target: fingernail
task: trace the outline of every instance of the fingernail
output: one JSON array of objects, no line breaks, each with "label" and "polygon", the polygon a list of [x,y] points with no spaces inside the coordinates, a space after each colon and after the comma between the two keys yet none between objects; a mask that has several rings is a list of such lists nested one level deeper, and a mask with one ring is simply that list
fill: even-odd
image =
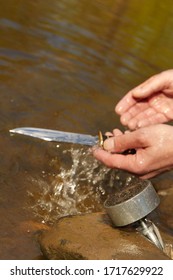
[{"label": "fingernail", "polygon": [[111,137],[110,138],[104,141],[104,149],[107,150],[113,150],[114,148],[114,139],[115,138]]}]

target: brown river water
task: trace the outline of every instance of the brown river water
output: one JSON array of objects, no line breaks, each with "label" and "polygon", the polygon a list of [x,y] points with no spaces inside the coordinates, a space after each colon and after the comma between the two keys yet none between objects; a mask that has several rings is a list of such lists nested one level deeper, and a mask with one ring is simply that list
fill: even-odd
[{"label": "brown river water", "polygon": [[[173,5],[171,0],[160,1],[154,0],[113,0],[80,1],[74,0],[50,0],[2,0],[0,11],[0,218],[0,259],[40,259],[42,255],[33,233],[53,224],[59,217],[72,214],[95,212],[102,209],[102,203],[107,193],[107,186],[113,184],[112,176],[113,172],[96,162],[86,147],[80,147],[76,145],[52,143],[20,136],[10,136],[9,129],[22,126],[33,126],[96,135],[99,129],[104,132],[117,127],[121,128],[119,119],[114,112],[115,103],[130,89],[154,74],[169,68],[173,68]],[[156,185],[163,181],[169,183],[173,178],[173,173],[169,172],[153,180]]]}]

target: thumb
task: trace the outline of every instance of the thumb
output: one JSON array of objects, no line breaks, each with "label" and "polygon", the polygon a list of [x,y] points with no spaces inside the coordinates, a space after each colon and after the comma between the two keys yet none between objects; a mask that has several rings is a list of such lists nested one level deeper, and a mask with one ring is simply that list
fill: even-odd
[{"label": "thumb", "polygon": [[105,140],[104,143],[104,149],[111,152],[121,153],[129,149],[145,148],[147,145],[147,144],[144,137],[142,137],[142,134],[138,131],[129,132],[129,133],[117,136],[118,137],[111,137]]}]

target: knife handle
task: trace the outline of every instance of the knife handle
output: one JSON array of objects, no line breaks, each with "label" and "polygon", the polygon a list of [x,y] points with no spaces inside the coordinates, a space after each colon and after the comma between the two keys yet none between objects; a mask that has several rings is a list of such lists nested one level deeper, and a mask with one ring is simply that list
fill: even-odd
[{"label": "knife handle", "polygon": [[[100,130],[99,132],[99,146],[103,148],[104,141],[110,137],[107,136],[102,134]],[[129,150],[125,150],[125,151],[121,153],[124,155],[132,154],[136,154],[136,150],[134,149],[127,149]]]}]

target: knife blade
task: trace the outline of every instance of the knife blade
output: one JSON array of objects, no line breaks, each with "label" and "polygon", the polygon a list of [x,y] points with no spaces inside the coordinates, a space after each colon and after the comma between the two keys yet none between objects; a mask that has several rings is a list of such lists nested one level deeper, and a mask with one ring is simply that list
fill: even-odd
[{"label": "knife blade", "polygon": [[15,128],[10,130],[10,133],[15,134],[19,134],[37,138],[47,141],[62,142],[79,144],[91,146],[93,146],[97,144],[102,145],[100,144],[104,144],[100,142],[102,142],[103,141],[101,132],[100,131],[98,136],[94,136],[86,134],[82,134],[78,133],[67,132],[56,130],[46,129],[42,128],[26,127],[18,127],[20,128]]},{"label": "knife blade", "polygon": [[[94,136],[86,134],[75,133],[49,129],[30,127],[18,127],[20,128],[15,128],[8,131],[12,134],[19,134],[32,137],[38,138],[47,141],[62,142],[78,144],[92,146],[97,145],[103,148],[103,143],[105,142],[103,141],[107,139],[107,136],[103,135],[101,131],[98,132],[98,136]],[[135,149],[129,149],[121,153],[124,155],[133,154],[137,153]]]}]

